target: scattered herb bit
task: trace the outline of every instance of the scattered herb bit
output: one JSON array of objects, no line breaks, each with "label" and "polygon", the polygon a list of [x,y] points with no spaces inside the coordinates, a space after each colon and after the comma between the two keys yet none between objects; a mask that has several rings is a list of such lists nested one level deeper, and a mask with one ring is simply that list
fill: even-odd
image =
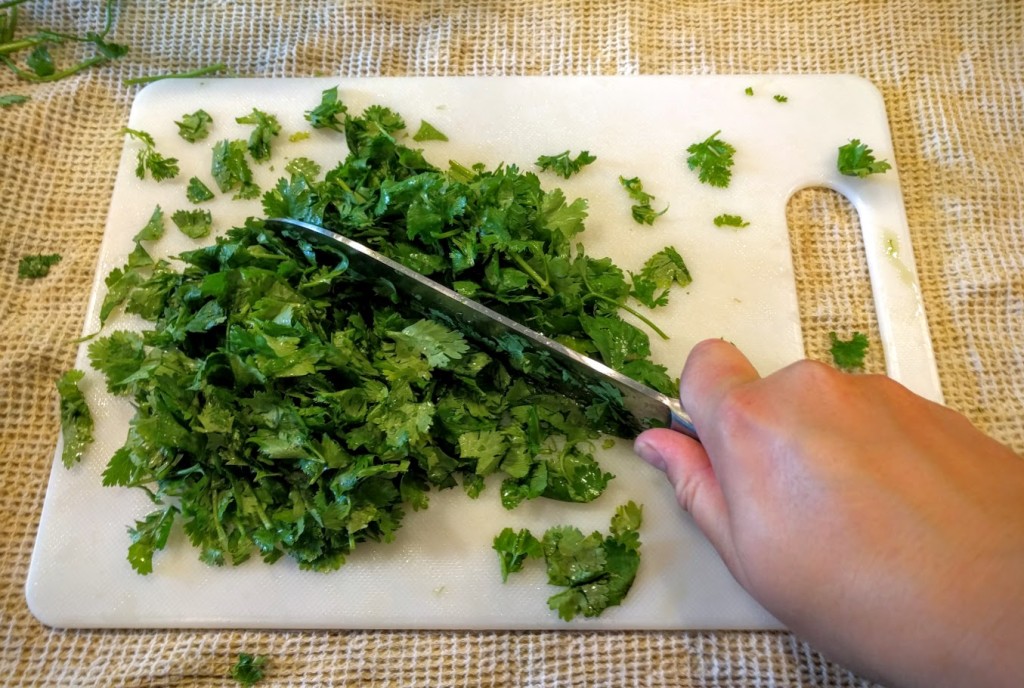
[{"label": "scattered herb bit", "polygon": [[293,143],[308,139],[311,137],[311,133],[307,131],[296,131],[290,135],[288,140]]},{"label": "scattered herb bit", "polygon": [[670,289],[674,286],[685,287],[692,283],[692,277],[681,255],[672,247],[667,247],[650,257],[638,275],[631,273],[632,285],[631,295],[646,306],[652,308],[667,305]]},{"label": "scattered herb bit", "polygon": [[323,91],[320,104],[311,110],[305,113],[305,118],[314,129],[327,128],[340,132],[344,132],[344,118],[347,114],[347,106],[339,99],[337,86]]},{"label": "scattered herb bit", "polygon": [[246,653],[240,653],[237,661],[231,670],[231,678],[238,682],[241,686],[251,686],[263,680],[265,665],[268,659],[266,655],[254,655]]},{"label": "scattered herb bit", "polygon": [[586,150],[582,151],[574,158],[570,158],[570,151],[568,150],[556,155],[540,155],[535,164],[543,171],[549,170],[566,179],[577,173],[585,166],[594,162],[597,158]]},{"label": "scattered herb bit", "polygon": [[728,143],[717,138],[721,131],[717,131],[703,141],[689,146],[687,152],[691,154],[687,159],[689,169],[698,171],[698,178],[700,182],[723,188],[729,185],[732,173],[731,168],[734,163],[735,148]]},{"label": "scattered herb bit", "polygon": [[788,97],[784,95],[778,94],[777,94],[773,96],[773,100],[780,103],[784,103],[788,102]]},{"label": "scattered herb bit", "polygon": [[413,136],[413,140],[420,142],[432,140],[441,141],[448,141],[449,139],[446,135],[431,124],[422,119],[419,128]]},{"label": "scattered herb bit", "polygon": [[561,619],[570,621],[577,616],[596,617],[609,607],[621,604],[633,583],[640,563],[640,541],[638,532],[642,522],[642,508],[631,501],[618,508],[611,520],[610,535],[605,536],[595,531],[587,537],[575,526],[556,526],[548,529],[540,542],[527,530],[516,532],[509,528],[504,529],[494,540],[493,547],[498,553],[503,579],[509,574],[520,570],[528,557],[538,557],[541,549],[546,563],[549,584],[566,588],[548,599],[549,608],[557,611]]},{"label": "scattered herb bit", "polygon": [[517,532],[507,526],[494,540],[492,547],[498,554],[501,570],[502,582],[506,582],[510,574],[520,571],[528,557],[541,558],[544,552],[542,543],[527,529],[523,529]]},{"label": "scattered herb bit", "polygon": [[237,190],[234,199],[248,199],[255,198],[259,195],[260,190],[253,180],[253,174],[245,155],[248,148],[246,141],[242,140],[222,140],[215,144],[212,158],[211,173],[219,189],[223,193]]},{"label": "scattered herb bit", "polygon": [[[127,46],[106,41],[106,37],[113,27],[116,0],[107,0],[104,5],[105,23],[99,32],[88,32],[84,35],[72,35],[48,29],[43,29],[29,35],[17,38],[18,6],[23,3],[16,0],[0,3],[0,9],[11,8],[10,13],[0,13],[0,63],[8,68],[19,79],[39,83],[58,81],[89,68],[124,56],[128,50]],[[94,53],[89,57],[68,67],[58,69],[49,48],[67,43],[91,44]],[[24,69],[16,63],[12,56],[23,51],[30,51],[24,63],[29,69]]]},{"label": "scattered herb bit", "polygon": [[71,468],[73,464],[81,460],[85,450],[94,440],[93,434],[94,424],[88,405],[78,385],[85,375],[82,371],[73,369],[65,373],[57,380],[56,384],[60,399],[61,430],[63,438],[62,461],[66,468]]},{"label": "scattered herb bit", "polygon": [[236,123],[254,125],[254,129],[248,140],[248,149],[252,158],[258,162],[267,161],[271,156],[271,140],[279,134],[281,128],[277,117],[254,108],[252,112],[248,115],[236,118]]},{"label": "scattered herb bit", "polygon": [[137,156],[136,176],[140,179],[144,179],[147,169],[155,181],[160,181],[176,177],[179,172],[178,160],[174,158],[167,158],[156,151],[153,137],[148,132],[124,127],[121,132],[143,143],[143,147],[138,151]]},{"label": "scattered herb bit", "polygon": [[61,261],[62,257],[60,254],[36,254],[34,255],[26,255],[20,259],[18,269],[18,277],[24,279],[38,279],[44,277],[49,274],[50,268]]},{"label": "scattered herb bit", "polygon": [[729,214],[720,214],[713,219],[714,226],[721,227],[726,226],[740,228],[747,227],[750,223],[744,220],[741,216]]},{"label": "scattered herb bit", "polygon": [[864,360],[869,344],[867,336],[859,332],[854,332],[851,338],[845,341],[838,338],[835,331],[829,333],[831,344],[830,352],[836,366],[841,369],[847,371],[859,370],[863,368]]},{"label": "scattered herb bit", "polygon": [[18,94],[4,94],[0,96],[0,108],[7,108],[27,102],[30,97]]},{"label": "scattered herb bit", "polygon": [[619,180],[621,185],[625,188],[630,198],[636,202],[631,208],[632,217],[637,223],[642,224],[652,225],[656,219],[667,212],[668,206],[660,212],[654,211],[651,204],[655,197],[644,191],[641,180],[637,177],[627,179],[620,175]]},{"label": "scattered herb bit", "polygon": [[866,144],[862,144],[858,139],[852,139],[848,144],[838,147],[837,168],[841,174],[849,176],[866,177],[871,174],[883,173],[892,167],[887,161],[879,161],[874,158],[873,151]]},{"label": "scattered herb bit", "polygon": [[754,89],[749,86],[745,88],[744,93],[748,96],[753,96],[754,94]]},{"label": "scattered herb bit", "polygon": [[209,134],[209,130],[213,122],[212,118],[204,109],[200,109],[193,113],[183,115],[182,120],[175,122],[178,128],[180,137],[191,143],[205,139]]},{"label": "scattered herb bit", "polygon": [[189,201],[196,204],[211,200],[215,197],[211,189],[197,177],[193,176],[189,181],[186,191],[186,196]]},{"label": "scattered herb bit", "polygon": [[137,85],[146,84],[167,79],[172,79],[195,78],[215,73],[227,69],[226,65],[222,63],[216,63],[208,66],[182,72],[160,74],[126,79],[124,82],[127,85]]},{"label": "scattered herb bit", "polygon": [[141,241],[154,241],[162,238],[165,231],[164,216],[161,207],[157,205],[146,224],[133,238],[133,241],[137,243]]},{"label": "scattered herb bit", "polygon": [[173,214],[171,219],[181,232],[193,239],[202,238],[209,235],[212,228],[212,216],[210,210],[178,210]]}]

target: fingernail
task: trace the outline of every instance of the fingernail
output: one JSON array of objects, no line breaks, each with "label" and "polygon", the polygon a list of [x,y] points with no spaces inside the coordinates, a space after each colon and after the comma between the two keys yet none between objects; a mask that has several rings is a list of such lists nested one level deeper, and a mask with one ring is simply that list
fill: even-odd
[{"label": "fingernail", "polygon": [[651,442],[645,436],[641,435],[634,441],[633,450],[638,456],[646,462],[656,467],[660,468],[664,468],[664,460],[660,450],[657,445]]}]

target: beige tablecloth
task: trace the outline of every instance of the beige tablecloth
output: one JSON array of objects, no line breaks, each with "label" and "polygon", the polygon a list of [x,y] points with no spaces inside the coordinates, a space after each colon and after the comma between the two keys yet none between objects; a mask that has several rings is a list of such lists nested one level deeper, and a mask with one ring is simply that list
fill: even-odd
[{"label": "beige tablecloth", "polygon": [[[947,403],[1018,451],[1024,450],[1024,127],[1024,7],[1018,0],[771,1],[587,0],[252,2],[233,0],[175,0],[168,2],[120,2],[112,38],[132,47],[127,58],[51,84],[27,85],[0,68],[0,93],[28,94],[29,103],[0,110],[0,672],[0,682],[10,685],[145,686],[231,685],[227,672],[239,651],[269,655],[268,685],[482,686],[850,686],[864,683],[787,633],[377,632],[54,631],[39,624],[25,607],[24,584],[58,429],[54,380],[73,363],[122,142],[119,134],[138,88],[124,85],[125,78],[190,69],[221,61],[246,76],[596,74],[855,73],[875,81],[887,103],[920,278]],[[821,190],[800,192],[790,204],[790,214],[808,354],[822,357],[830,328],[876,332],[856,220],[845,201]],[[37,0],[21,6],[22,33],[45,27],[82,33],[102,26],[100,0]],[[21,255],[59,252],[64,258],[45,279],[30,281],[15,277]],[[884,367],[876,344],[869,368]]]}]

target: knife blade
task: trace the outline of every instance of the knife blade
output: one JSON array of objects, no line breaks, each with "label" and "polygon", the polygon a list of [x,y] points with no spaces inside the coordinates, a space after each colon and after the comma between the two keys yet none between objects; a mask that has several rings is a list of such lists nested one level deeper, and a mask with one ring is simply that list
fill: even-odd
[{"label": "knife blade", "polygon": [[[454,291],[389,258],[359,242],[317,225],[289,218],[271,218],[264,221],[265,225],[294,231],[308,241],[332,246],[347,258],[350,269],[366,279],[388,281],[397,291],[409,295],[412,304],[422,313],[438,319],[491,350],[507,352],[509,343],[519,350],[541,355],[531,357],[535,373],[548,372],[542,379],[551,382],[553,372],[567,381],[584,382],[583,387],[598,392],[612,388],[621,396],[621,419],[634,433],[649,427],[664,426],[698,439],[693,423],[679,401],[661,393],[510,318]],[[581,385],[567,385],[578,392]]]}]

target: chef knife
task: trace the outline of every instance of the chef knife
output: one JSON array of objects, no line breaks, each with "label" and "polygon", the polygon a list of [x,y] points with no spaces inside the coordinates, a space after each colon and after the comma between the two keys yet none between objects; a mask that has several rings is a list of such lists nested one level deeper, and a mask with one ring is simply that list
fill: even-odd
[{"label": "chef knife", "polygon": [[509,335],[523,348],[558,362],[562,367],[562,376],[573,376],[592,389],[612,388],[620,394],[627,425],[636,432],[648,427],[667,427],[697,439],[697,435],[691,419],[678,401],[622,374],[617,371],[446,287],[356,241],[320,226],[289,218],[272,218],[264,222],[272,228],[289,229],[311,242],[333,246],[348,259],[349,269],[370,280],[387,280],[399,292],[409,295],[419,311],[442,320],[451,327],[491,349],[500,349],[498,341],[508,342]]}]

